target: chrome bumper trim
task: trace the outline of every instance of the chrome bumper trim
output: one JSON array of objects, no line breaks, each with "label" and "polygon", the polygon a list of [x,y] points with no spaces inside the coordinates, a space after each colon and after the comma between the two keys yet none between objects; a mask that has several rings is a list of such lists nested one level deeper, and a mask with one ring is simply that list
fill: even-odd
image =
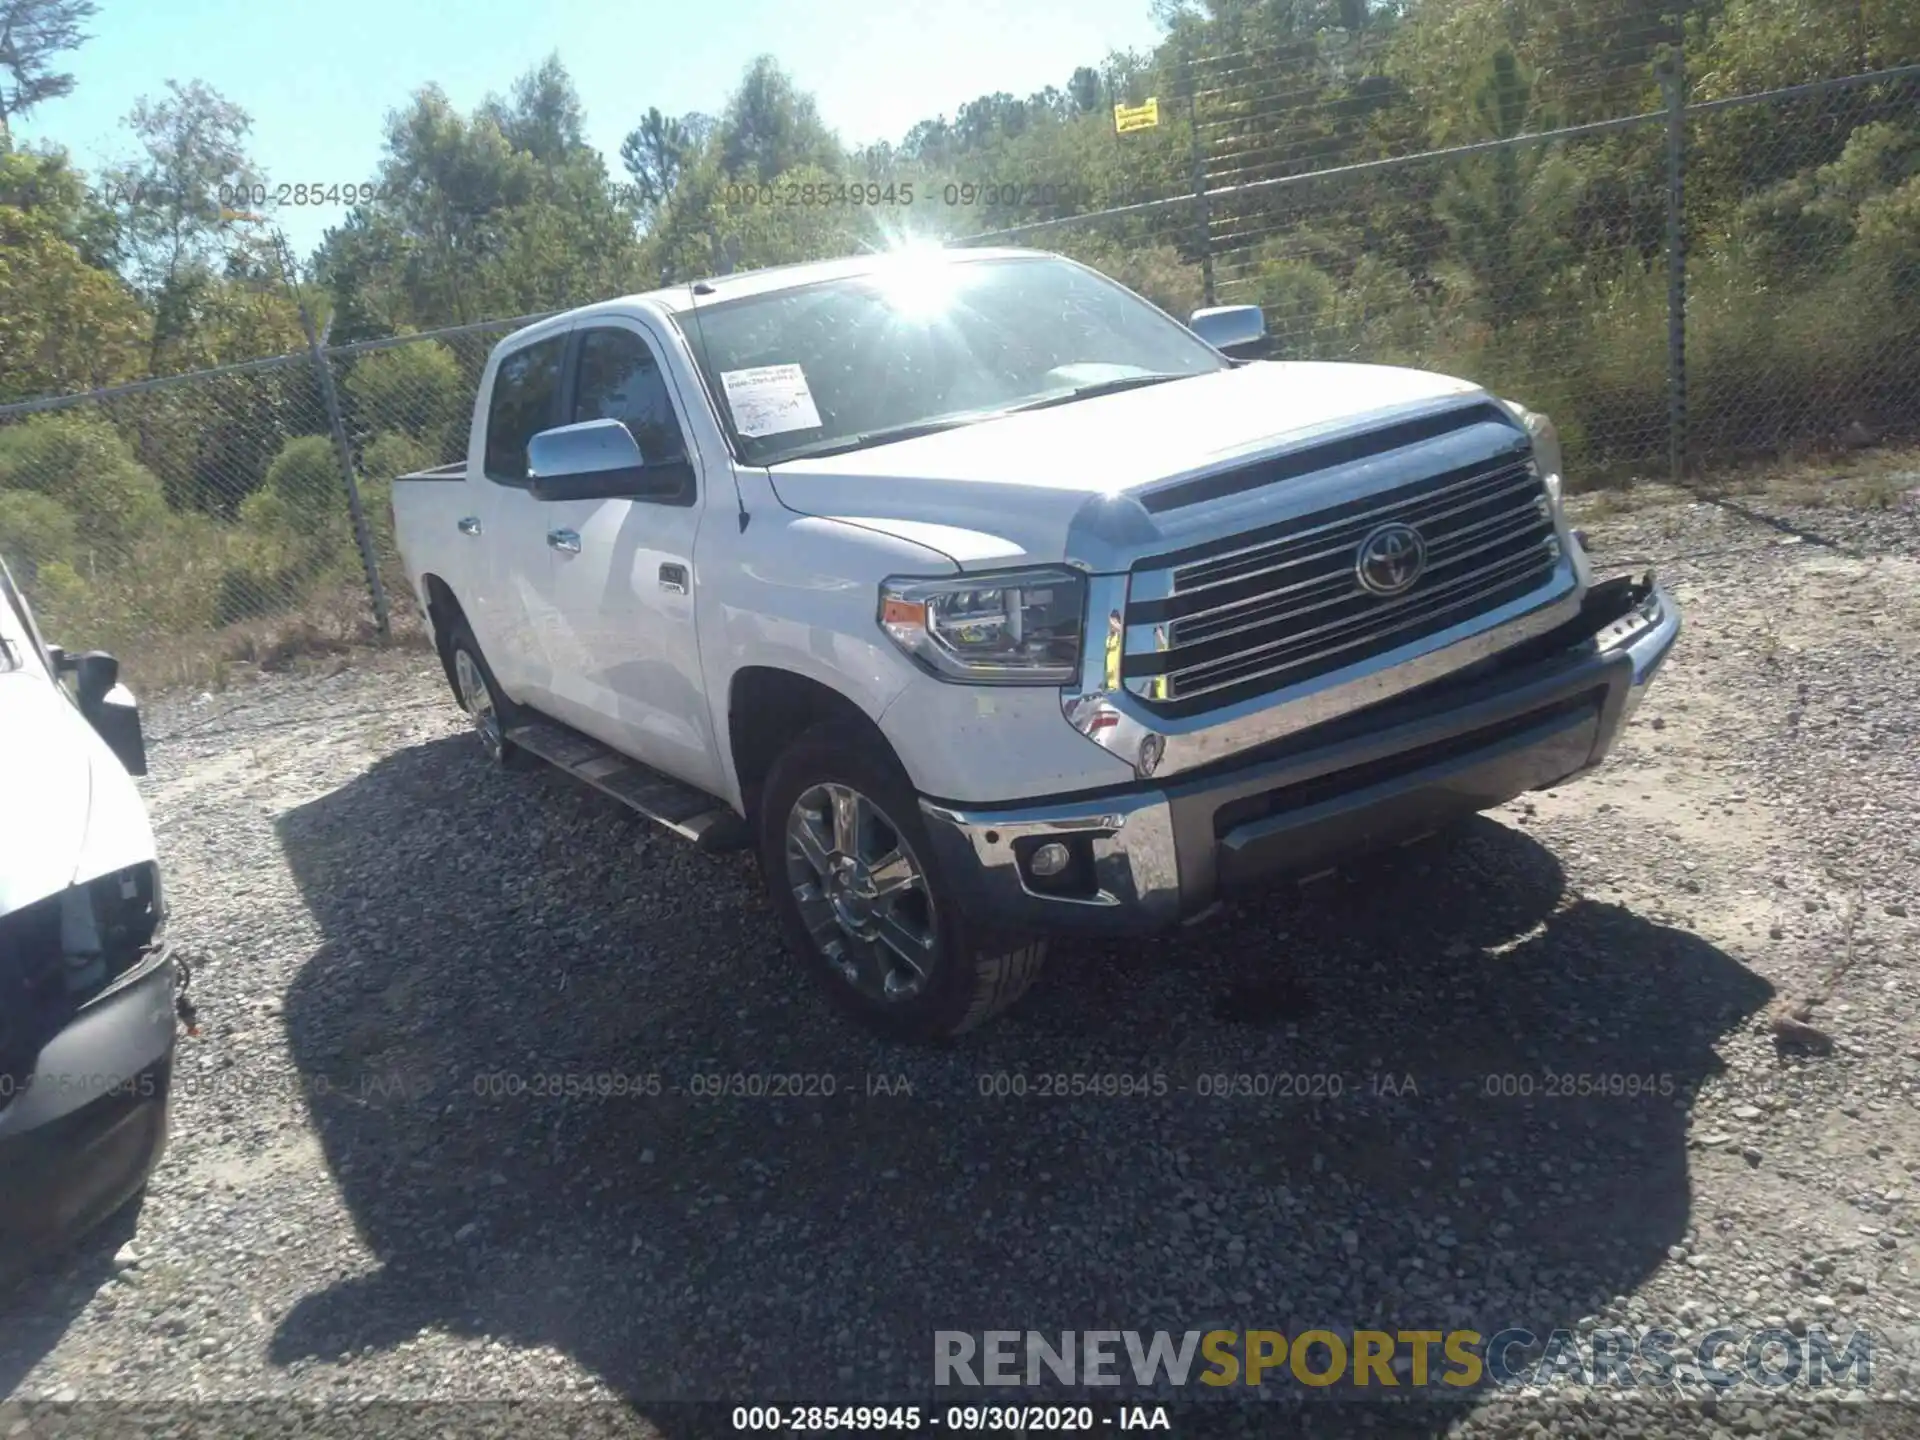
[{"label": "chrome bumper trim", "polygon": [[[1025,809],[963,810],[944,807],[923,799],[920,807],[929,828],[959,840],[992,890],[1005,895],[1024,894],[1066,911],[1123,908],[1153,920],[1172,921],[1180,910],[1179,877],[1169,806],[1163,793],[1150,792],[1079,803],[1059,803]],[[1029,888],[1016,860],[1014,841],[1033,836],[1090,835],[1098,889],[1089,899],[1042,894]]]},{"label": "chrome bumper trim", "polygon": [[1576,579],[1574,560],[1564,550],[1547,584],[1492,612],[1471,616],[1454,627],[1318,680],[1180,719],[1161,715],[1131,693],[1121,679],[1128,575],[1090,576],[1088,637],[1079,683],[1061,690],[1062,714],[1083,736],[1134,765],[1139,778],[1171,776],[1332,720],[1447,676],[1520,643],[1551,631],[1580,613],[1584,588]]},{"label": "chrome bumper trim", "polygon": [[[1158,787],[1121,795],[1016,807],[950,806],[922,798],[921,809],[936,848],[946,863],[964,872],[964,890],[987,915],[1066,930],[1085,929],[1110,933],[1135,927],[1158,928],[1179,920],[1186,909],[1212,898],[1214,855],[1188,854],[1190,896],[1184,896],[1173,796]],[[1625,692],[1616,714],[1604,708],[1587,762],[1569,769],[1556,785],[1600,763],[1671,650],[1681,628],[1680,612],[1670,596],[1649,578],[1648,594],[1636,607],[1548,663],[1548,680],[1515,680],[1520,686],[1546,684],[1569,659],[1585,685],[1605,684]],[[1033,836],[1085,835],[1092,841],[1096,891],[1086,898],[1044,894],[1028,886],[1016,857],[1015,843]],[[1190,791],[1213,782],[1191,782],[1171,789],[1191,801]],[[1189,844],[1200,843],[1190,826],[1182,832]],[[1231,790],[1235,772],[1228,772],[1219,782]]]},{"label": "chrome bumper trim", "polygon": [[1602,649],[1617,649],[1623,642],[1631,659],[1633,674],[1623,717],[1630,716],[1644,696],[1657,672],[1677,640],[1682,624],[1679,608],[1664,589],[1655,584],[1633,617],[1642,621],[1628,636],[1609,644],[1603,643]]}]

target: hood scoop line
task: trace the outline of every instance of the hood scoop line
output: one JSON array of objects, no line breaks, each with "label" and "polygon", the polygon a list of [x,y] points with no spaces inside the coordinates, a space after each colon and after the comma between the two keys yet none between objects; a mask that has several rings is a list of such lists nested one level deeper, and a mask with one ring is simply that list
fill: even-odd
[{"label": "hood scoop line", "polygon": [[1137,492],[1133,496],[1147,512],[1157,514],[1238,494],[1412,445],[1490,421],[1514,428],[1518,436],[1525,437],[1504,410],[1487,399],[1478,400],[1325,440],[1267,459]]}]

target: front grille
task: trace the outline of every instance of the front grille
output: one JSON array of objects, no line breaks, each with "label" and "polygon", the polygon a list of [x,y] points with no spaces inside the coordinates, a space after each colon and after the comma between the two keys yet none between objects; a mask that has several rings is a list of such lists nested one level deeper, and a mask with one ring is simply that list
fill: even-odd
[{"label": "front grille", "polygon": [[[1301,517],[1250,545],[1174,562],[1136,566],[1135,576],[1157,572],[1158,585],[1142,587],[1165,596],[1129,604],[1129,626],[1152,626],[1152,649],[1130,646],[1121,671],[1134,691],[1171,714],[1187,714],[1311,680],[1459,624],[1528,593],[1547,580],[1560,554],[1545,489],[1530,459],[1511,456],[1436,476],[1413,487]],[[1426,566],[1410,589],[1389,599],[1363,588],[1355,570],[1360,546],[1379,526],[1397,522],[1417,530],[1425,546]]]}]

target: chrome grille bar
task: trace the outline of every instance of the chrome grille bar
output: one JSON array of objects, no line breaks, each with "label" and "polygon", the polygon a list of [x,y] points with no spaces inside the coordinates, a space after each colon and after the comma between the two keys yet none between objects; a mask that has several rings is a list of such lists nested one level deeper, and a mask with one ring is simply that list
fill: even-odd
[{"label": "chrome grille bar", "polygon": [[[1231,689],[1251,694],[1305,681],[1405,643],[1417,626],[1438,630],[1513,598],[1549,576],[1560,552],[1543,486],[1529,461],[1505,462],[1354,512],[1332,515],[1259,544],[1171,568],[1135,567],[1162,579],[1134,590],[1164,597],[1131,603],[1123,672],[1130,688],[1148,700],[1177,705]],[[1378,526],[1396,522],[1414,527],[1425,544],[1426,567],[1411,589],[1399,596],[1380,597],[1359,584],[1356,567],[1360,545]]]},{"label": "chrome grille bar", "polygon": [[[1403,512],[1416,509],[1426,516],[1428,506],[1443,498],[1457,501],[1465,493],[1478,490],[1486,493],[1463,501],[1468,506],[1510,486],[1531,495],[1540,493],[1538,483],[1525,460],[1468,477],[1412,497],[1404,496],[1359,513],[1341,517],[1291,532],[1281,538],[1176,568],[1173,573],[1173,589],[1182,594],[1258,573],[1264,562],[1306,539],[1318,538],[1329,543],[1343,542],[1350,530],[1355,540],[1379,524],[1408,519]],[[1429,518],[1435,520],[1462,507],[1457,504],[1433,509]],[[1251,564],[1256,568],[1249,570],[1239,568]]]}]

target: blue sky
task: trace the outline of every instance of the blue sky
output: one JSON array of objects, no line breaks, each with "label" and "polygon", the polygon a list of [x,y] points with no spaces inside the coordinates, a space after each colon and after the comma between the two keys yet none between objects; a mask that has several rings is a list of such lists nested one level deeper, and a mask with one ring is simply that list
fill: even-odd
[{"label": "blue sky", "polygon": [[[383,118],[421,84],[437,81],[463,112],[556,50],[576,83],[586,110],[589,135],[618,174],[618,142],[650,104],[667,112],[718,109],[754,55],[770,51],[819,103],[824,118],[848,144],[898,138],[915,121],[996,89],[1023,95],[1051,83],[1063,86],[1075,65],[1096,63],[1109,50],[1149,46],[1159,35],[1146,0],[549,0],[336,0],[306,8],[265,0],[100,0],[91,40],[65,62],[77,79],[74,94],[45,104],[15,125],[16,138],[58,140],[89,170],[132,149],[121,121],[139,95],[160,93],[166,80],[201,78],[252,115],[252,153],[272,181],[344,183],[371,179],[380,154]],[[290,240],[305,254],[344,210],[312,207],[281,212]]]}]

